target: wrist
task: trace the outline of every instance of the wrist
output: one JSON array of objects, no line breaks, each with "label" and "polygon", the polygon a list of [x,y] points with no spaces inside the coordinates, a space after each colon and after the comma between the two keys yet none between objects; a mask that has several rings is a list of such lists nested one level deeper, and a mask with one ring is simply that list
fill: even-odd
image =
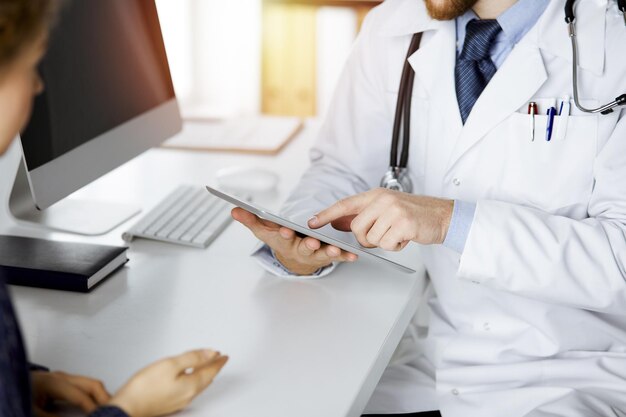
[{"label": "wrist", "polygon": [[124,398],[119,396],[120,395],[116,395],[105,405],[108,406],[117,407],[126,413],[130,417],[143,417],[139,413],[135,406],[129,401]]},{"label": "wrist", "polygon": [[442,244],[445,240],[450,227],[452,217],[454,209],[454,200],[441,200],[440,218],[439,222],[440,226],[440,234],[437,244]]},{"label": "wrist", "polygon": [[290,272],[297,275],[301,275],[305,276],[313,274],[321,268],[318,266],[303,265],[283,258],[279,253],[275,252],[274,251],[274,255],[279,262]]}]

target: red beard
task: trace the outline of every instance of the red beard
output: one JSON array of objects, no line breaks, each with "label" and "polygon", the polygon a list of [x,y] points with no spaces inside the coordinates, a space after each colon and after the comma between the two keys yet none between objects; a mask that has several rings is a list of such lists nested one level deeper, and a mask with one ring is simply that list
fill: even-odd
[{"label": "red beard", "polygon": [[464,14],[474,6],[479,0],[424,0],[429,14],[433,19],[440,20],[452,20]]}]

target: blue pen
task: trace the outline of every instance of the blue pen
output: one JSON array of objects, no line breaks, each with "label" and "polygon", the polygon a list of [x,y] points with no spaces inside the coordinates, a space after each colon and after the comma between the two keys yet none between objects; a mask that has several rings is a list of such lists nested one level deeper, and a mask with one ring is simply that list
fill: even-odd
[{"label": "blue pen", "polygon": [[550,107],[547,111],[547,113],[546,113],[548,117],[546,131],[546,141],[550,141],[551,140],[554,124],[554,120],[556,113],[556,108],[554,107]]}]

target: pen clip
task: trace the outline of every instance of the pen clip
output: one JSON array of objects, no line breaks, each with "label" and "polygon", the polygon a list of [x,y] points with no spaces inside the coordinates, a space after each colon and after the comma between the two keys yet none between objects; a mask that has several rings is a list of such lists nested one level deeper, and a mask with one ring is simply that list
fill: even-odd
[{"label": "pen clip", "polygon": [[534,143],[535,137],[535,115],[537,114],[538,110],[537,103],[535,102],[530,102],[528,106],[528,114],[531,116],[530,121],[530,133],[531,141],[533,141]]},{"label": "pen clip", "polygon": [[570,113],[571,111],[571,101],[569,96],[564,96],[561,102],[559,112],[559,120],[557,128],[557,133],[556,140],[564,140],[566,136],[568,127]]},{"label": "pen clip", "polygon": [[552,137],[554,124],[554,120],[556,113],[556,108],[552,106],[547,111],[546,137],[545,138],[546,141],[550,141]]}]

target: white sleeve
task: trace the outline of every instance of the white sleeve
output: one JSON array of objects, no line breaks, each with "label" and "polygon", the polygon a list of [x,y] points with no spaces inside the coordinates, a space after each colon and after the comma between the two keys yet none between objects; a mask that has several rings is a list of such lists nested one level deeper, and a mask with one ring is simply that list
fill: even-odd
[{"label": "white sleeve", "polygon": [[535,299],[584,309],[617,314],[626,314],[626,109],[622,111],[614,130],[596,157],[594,163],[594,186],[588,208],[588,218],[579,220],[549,214],[535,209],[497,201],[478,201],[474,219],[460,264],[458,277],[499,289]]}]

